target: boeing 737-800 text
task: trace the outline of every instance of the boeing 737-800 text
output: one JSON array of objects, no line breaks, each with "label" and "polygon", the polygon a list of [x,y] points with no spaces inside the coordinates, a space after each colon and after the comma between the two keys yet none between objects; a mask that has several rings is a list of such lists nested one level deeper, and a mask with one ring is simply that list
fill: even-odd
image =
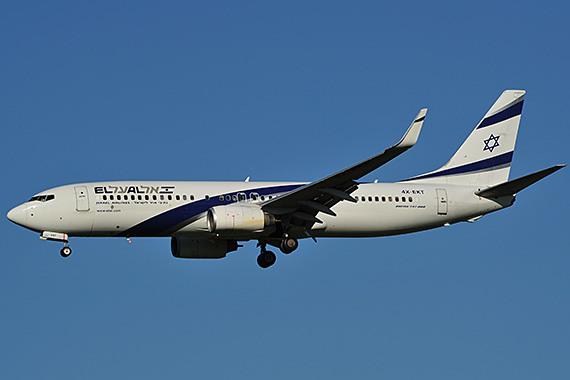
[{"label": "boeing 737-800 text", "polygon": [[359,183],[359,179],[411,148],[417,142],[427,111],[421,109],[402,139],[395,145],[376,155],[350,167],[311,183],[241,182],[163,182],[133,181],[72,184],[43,191],[10,211],[7,217],[14,223],[41,234],[42,239],[62,242],[61,256],[71,255],[68,237],[171,237],[171,253],[177,258],[222,258],[239,247],[239,242],[257,240],[261,251],[256,262],[264,269],[275,263],[276,257],[266,246],[278,247],[283,253],[290,253],[297,249],[299,240],[305,238],[336,237],[375,237],[409,233],[444,226],[463,221],[471,222],[486,214],[511,206],[518,192],[563,167],[558,165],[509,181],[509,175],[525,94],[523,90],[508,90],[503,92],[448,163],[438,170],[394,183]]}]

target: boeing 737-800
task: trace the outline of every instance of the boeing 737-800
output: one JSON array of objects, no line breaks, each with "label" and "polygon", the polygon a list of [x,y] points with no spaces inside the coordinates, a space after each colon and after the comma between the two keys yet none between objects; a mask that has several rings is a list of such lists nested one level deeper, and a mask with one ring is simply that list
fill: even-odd
[{"label": "boeing 737-800", "polygon": [[41,234],[42,239],[62,242],[61,256],[71,255],[68,237],[171,237],[171,253],[178,258],[218,259],[239,248],[239,242],[258,240],[261,252],[256,261],[263,269],[275,264],[276,256],[266,246],[278,247],[283,253],[290,253],[297,249],[299,239],[329,237],[378,237],[416,232],[464,221],[472,222],[486,214],[512,206],[518,192],[565,166],[559,165],[509,181],[509,175],[525,94],[523,90],[508,90],[503,92],[447,164],[432,172],[394,183],[359,183],[359,179],[411,148],[417,142],[427,111],[421,109],[401,140],[395,145],[366,160],[311,183],[252,182],[171,182],[128,181],[72,184],[43,191],[10,211],[7,217],[14,223]]}]

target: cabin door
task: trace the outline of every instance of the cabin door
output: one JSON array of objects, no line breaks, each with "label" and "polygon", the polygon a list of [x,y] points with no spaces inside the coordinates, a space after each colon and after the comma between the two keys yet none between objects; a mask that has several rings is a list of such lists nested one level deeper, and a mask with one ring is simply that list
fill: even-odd
[{"label": "cabin door", "polygon": [[437,196],[438,202],[437,200],[438,208],[438,215],[447,215],[448,210],[448,206],[447,193],[445,189],[436,189]]},{"label": "cabin door", "polygon": [[89,211],[90,209],[89,204],[89,200],[87,188],[86,186],[77,186],[73,189],[75,189],[76,203],[76,210],[79,211]]}]

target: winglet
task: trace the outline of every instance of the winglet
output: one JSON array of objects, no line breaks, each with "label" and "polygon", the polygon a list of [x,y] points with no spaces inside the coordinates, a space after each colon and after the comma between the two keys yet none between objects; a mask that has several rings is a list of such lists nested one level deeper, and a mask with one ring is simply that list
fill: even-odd
[{"label": "winglet", "polygon": [[421,109],[408,129],[400,141],[395,145],[388,149],[399,148],[408,149],[412,147],[417,141],[419,137],[420,132],[427,113],[427,108],[423,108],[425,109]]}]

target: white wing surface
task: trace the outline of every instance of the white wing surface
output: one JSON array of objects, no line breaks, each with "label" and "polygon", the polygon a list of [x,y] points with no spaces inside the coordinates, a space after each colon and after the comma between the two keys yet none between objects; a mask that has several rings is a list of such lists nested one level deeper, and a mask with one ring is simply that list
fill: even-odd
[{"label": "white wing surface", "polygon": [[345,200],[355,202],[354,198],[349,195],[357,189],[358,185],[355,181],[378,168],[411,148],[417,141],[428,109],[421,109],[400,141],[395,145],[378,154],[363,161],[326,177],[284,194],[276,198],[266,202],[262,206],[263,210],[275,215],[281,215],[289,219],[291,225],[299,225],[317,223],[322,222],[315,216],[319,212],[331,215],[336,215],[330,208],[340,201]]}]

